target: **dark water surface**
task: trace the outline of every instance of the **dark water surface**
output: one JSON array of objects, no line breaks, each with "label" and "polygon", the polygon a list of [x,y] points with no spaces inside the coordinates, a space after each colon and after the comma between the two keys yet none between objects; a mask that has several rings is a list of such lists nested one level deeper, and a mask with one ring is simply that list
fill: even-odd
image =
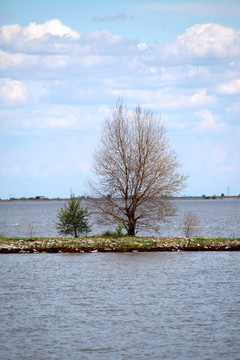
[{"label": "dark water surface", "polygon": [[[151,233],[143,231],[137,235],[148,236],[146,235],[163,236],[183,236],[181,225],[181,219],[184,213],[190,210],[197,215],[200,221],[200,225],[196,233],[197,236],[213,237],[240,237],[240,199],[232,200],[228,199],[222,200],[178,200],[172,202],[177,206],[178,212],[178,216],[170,218],[170,222],[161,224],[159,232],[155,233]],[[47,201],[45,202],[0,202],[0,234],[5,236],[22,237],[33,236],[44,237],[48,236],[52,237],[57,235],[56,227],[54,222],[57,220],[57,211],[64,206],[64,202],[60,201]],[[115,231],[115,226],[111,227],[100,227],[95,224],[94,217],[90,218],[92,230],[91,235],[99,235],[108,229]]]},{"label": "dark water surface", "polygon": [[0,338],[0,360],[31,359],[46,360],[50,359],[89,360],[155,360],[159,359],[188,360],[192,359],[205,360],[240,360],[240,252],[177,252],[175,253],[117,253],[77,254],[0,254],[0,293],[1,315]]}]

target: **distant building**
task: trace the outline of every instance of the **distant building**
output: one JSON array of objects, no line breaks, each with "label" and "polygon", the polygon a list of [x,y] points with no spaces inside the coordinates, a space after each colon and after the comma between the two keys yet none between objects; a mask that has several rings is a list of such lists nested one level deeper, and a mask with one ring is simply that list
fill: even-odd
[{"label": "distant building", "polygon": [[44,200],[45,198],[45,196],[36,196],[36,200]]}]

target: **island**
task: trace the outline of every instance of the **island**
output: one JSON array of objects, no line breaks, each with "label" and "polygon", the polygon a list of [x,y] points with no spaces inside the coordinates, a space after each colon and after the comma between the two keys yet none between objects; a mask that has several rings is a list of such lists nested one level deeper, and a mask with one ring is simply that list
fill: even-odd
[{"label": "island", "polygon": [[240,238],[188,238],[146,237],[130,237],[126,236],[122,237],[97,237],[90,237],[74,238],[16,238],[0,237],[0,253],[31,253],[35,254],[40,253],[78,253],[117,252],[169,252],[192,251],[240,251]]}]

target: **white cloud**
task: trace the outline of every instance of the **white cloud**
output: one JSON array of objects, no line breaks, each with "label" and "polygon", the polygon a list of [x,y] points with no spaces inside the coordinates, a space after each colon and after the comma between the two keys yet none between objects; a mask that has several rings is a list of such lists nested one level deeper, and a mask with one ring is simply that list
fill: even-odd
[{"label": "white cloud", "polygon": [[29,24],[29,26],[24,29],[23,33],[28,41],[29,40],[38,39],[50,34],[51,35],[62,37],[65,36],[70,37],[68,38],[78,39],[80,38],[80,34],[67,26],[62,24],[62,22],[58,19],[52,19],[54,20],[47,21],[43,24],[37,25],[37,24],[33,22]]},{"label": "white cloud", "polygon": [[187,29],[185,33],[178,36],[176,42],[156,45],[127,40],[123,36],[107,31],[96,30],[87,34],[82,35],[62,24],[60,20],[54,19],[41,24],[30,23],[26,28],[17,24],[2,26],[0,30],[0,43],[3,49],[0,54],[1,58],[1,69],[7,69],[17,67],[29,69],[29,65],[36,70],[40,69],[61,70],[68,67],[75,70],[85,66],[89,67],[100,66],[107,71],[135,72],[137,71],[157,74],[157,69],[164,64],[169,68],[170,64],[179,63],[186,67],[186,63],[192,62],[191,69],[188,69],[188,77],[194,77],[200,70],[200,65],[197,69],[193,65],[195,60],[205,62],[205,66],[201,66],[201,71],[209,72],[205,69],[209,59],[216,58],[233,63],[236,56],[240,55],[240,31],[216,24],[205,24],[193,26]]},{"label": "white cloud", "polygon": [[137,46],[137,47],[140,51],[144,51],[144,50],[148,49],[148,44],[144,43],[139,43]]},{"label": "white cloud", "polygon": [[[3,120],[2,124],[9,134],[13,134],[17,135],[27,133],[35,133],[39,134],[49,130],[63,131],[68,130],[75,132],[76,131],[90,131],[93,137],[95,132],[99,127],[103,119],[108,115],[110,110],[107,106],[87,104],[66,105],[52,104],[45,103],[43,104],[34,104],[34,106],[28,106],[11,109],[1,109],[0,116]],[[54,132],[52,137],[55,137]]]},{"label": "white cloud", "polygon": [[88,68],[94,68],[98,65],[105,67],[109,66],[109,62],[113,60],[109,57],[97,55],[86,55],[74,56],[66,54],[66,55],[51,54],[33,55],[28,54],[24,53],[12,53],[0,50],[0,70],[6,71],[10,71],[18,72],[21,77],[23,69],[27,72],[28,76],[36,78],[41,77],[43,71],[47,71],[52,73],[56,78],[56,75],[62,77],[66,77],[62,70],[69,71],[79,72],[83,69]]},{"label": "white cloud", "polygon": [[196,113],[196,115],[202,119],[200,123],[200,127],[209,129],[210,128],[215,128],[216,124],[214,115],[209,111],[209,110],[205,109],[201,111]]},{"label": "white cloud", "polygon": [[215,105],[216,101],[216,99],[215,97],[211,95],[207,95],[207,93],[206,89],[199,89],[195,94],[190,97],[190,104],[194,106],[202,106],[211,105]]},{"label": "white cloud", "polygon": [[3,106],[9,107],[13,107],[21,105],[25,105],[27,103],[29,95],[28,90],[21,82],[16,80],[12,80],[8,78],[3,78],[5,79],[0,79],[0,102],[1,102]]},{"label": "white cloud", "polygon": [[240,94],[240,79],[236,79],[224,84],[222,84],[217,86],[217,90],[219,93],[229,95]]},{"label": "white cloud", "polygon": [[129,99],[137,103],[142,103],[145,107],[152,108],[167,111],[172,111],[189,108],[196,108],[204,106],[214,106],[216,103],[216,97],[207,94],[206,89],[195,89],[192,95],[188,90],[184,95],[182,89],[180,92],[169,88],[159,90],[113,90],[112,93],[117,97],[122,97],[125,99]]},{"label": "white cloud", "polygon": [[0,42],[2,45],[7,44],[11,44],[9,43],[15,42],[15,40],[22,32],[22,28],[19,24],[16,24],[12,25],[6,25],[1,27],[0,34]]},{"label": "white cloud", "polygon": [[195,113],[195,114],[199,119],[200,117],[200,121],[197,128],[198,130],[208,132],[215,132],[213,133],[224,131],[227,129],[227,124],[222,122],[218,122],[218,117],[211,112],[211,111],[207,109],[204,109],[200,111]]},{"label": "white cloud", "polygon": [[106,41],[112,44],[115,44],[123,41],[123,37],[120,35],[116,35],[108,31],[105,30],[103,31],[96,30],[86,35],[85,38],[86,40],[95,41]]},{"label": "white cloud", "polygon": [[[6,77],[24,79],[24,84],[28,84],[32,103],[63,104],[96,103],[100,104],[114,102],[119,95],[133,104],[140,103],[146,107],[165,112],[210,109],[218,103],[216,88],[216,81],[221,84],[218,88],[223,92],[234,93],[238,92],[238,82],[225,82],[237,74],[237,68],[229,70],[229,55],[234,50],[237,54],[240,42],[233,46],[240,35],[240,31],[214,24],[196,25],[186,30],[184,34],[178,36],[175,42],[161,45],[153,45],[128,41],[121,36],[110,32],[97,30],[81,36],[68,27],[62,24],[60,20],[55,19],[39,25],[32,23],[25,28],[18,25],[2,26],[0,33],[5,50],[0,51],[0,69],[5,71]],[[77,125],[64,114],[54,116],[47,114],[41,122],[37,121],[35,125],[26,121],[25,126],[45,128],[73,128]],[[221,67],[212,66],[220,58],[225,56],[228,60],[221,62]],[[205,65],[198,65],[198,59],[205,57]],[[207,127],[206,116],[202,121],[201,128]],[[175,64],[171,61],[173,53],[177,60]],[[232,104],[226,104],[226,109],[230,108]],[[207,65],[210,58],[211,66]],[[163,62],[164,58],[170,61]],[[218,57],[217,60],[210,57]],[[235,65],[238,60],[234,59]]]},{"label": "white cloud", "polygon": [[165,58],[169,58],[173,57],[173,60],[186,59],[191,59],[220,58],[236,57],[240,55],[240,31],[230,27],[222,26],[218,24],[210,23],[208,24],[197,24],[187,29],[185,33],[178,36],[175,42],[167,44],[163,47],[164,52],[163,53]]},{"label": "white cloud", "polygon": [[64,55],[69,57],[76,56],[76,57],[83,56],[109,55],[112,56],[118,54],[128,54],[133,51],[137,52],[137,41],[130,41],[119,35],[106,30],[96,30],[84,35],[81,35],[70,28],[62,24],[60,20],[54,19],[41,24],[30,23],[28,27],[23,27],[17,24],[13,25],[7,25],[0,27],[0,45],[4,51],[10,54],[18,53],[31,54],[35,54],[43,57],[47,54],[60,55]]},{"label": "white cloud", "polygon": [[43,24],[30,23],[28,27],[23,27],[18,24],[1,26],[0,31],[0,44],[3,48],[8,49],[12,51],[23,52],[35,53],[40,52],[50,52],[54,53],[65,52],[69,51],[69,48],[72,42],[76,42],[80,40],[81,35],[67,26],[63,25],[60,20],[56,19],[52,19],[54,20],[47,21]]},{"label": "white cloud", "polygon": [[[188,166],[186,172],[191,172],[194,166],[199,168],[198,178],[204,168],[215,169],[217,176],[220,169],[232,164],[231,157],[239,142],[239,120],[240,104],[237,96],[227,96],[239,94],[240,64],[239,59],[240,51],[239,30],[214,24],[200,24],[193,26],[177,37],[175,42],[164,44],[132,41],[112,32],[96,30],[87,34],[80,34],[55,19],[42,24],[32,23],[25,27],[18,25],[10,25],[0,28],[0,69],[4,74],[4,79],[0,80],[0,93],[1,139],[2,153],[12,154],[11,159],[5,160],[6,168],[3,174],[8,174],[8,167],[13,172],[31,175],[36,174],[35,181],[44,174],[53,174],[52,181],[58,176],[69,176],[66,186],[76,177],[76,184],[88,167],[91,150],[96,145],[101,123],[120,95],[129,108],[135,107],[137,103],[162,115],[174,147],[180,149],[179,154],[185,164],[189,164],[191,157],[193,164]],[[197,152],[206,154],[204,158],[198,157]],[[21,153],[26,154],[26,158],[18,159]],[[29,154],[29,148],[33,149],[33,154]],[[70,175],[76,170],[76,176]],[[173,3],[165,2],[169,6]],[[49,178],[45,181],[49,184]]]},{"label": "white cloud", "polygon": [[24,28],[18,24],[2,26],[0,33],[1,44],[9,44],[16,41],[16,39],[20,39],[23,41],[28,41],[46,38],[46,36],[54,36],[61,37],[65,36],[69,38],[76,39],[80,39],[80,34],[73,30],[67,26],[62,24],[62,22],[58,19],[52,19],[54,20],[47,21],[43,24],[38,25],[32,21],[28,26]]},{"label": "white cloud", "polygon": [[18,68],[26,68],[33,65],[37,65],[39,61],[39,56],[35,55],[31,55],[23,53],[9,53],[5,51],[0,50],[0,70],[12,69],[15,70]]}]

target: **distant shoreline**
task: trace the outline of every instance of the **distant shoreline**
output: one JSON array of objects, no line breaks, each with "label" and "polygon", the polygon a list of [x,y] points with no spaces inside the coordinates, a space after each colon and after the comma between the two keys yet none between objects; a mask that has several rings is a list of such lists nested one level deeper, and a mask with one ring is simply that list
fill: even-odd
[{"label": "distant shoreline", "polygon": [[[218,196],[204,196],[206,197],[198,196],[187,196],[185,197],[171,197],[167,199],[170,200],[236,200],[240,199],[240,196],[222,196],[224,197]],[[0,203],[7,202],[15,203],[18,202],[37,202],[37,203],[54,201],[59,202],[65,202],[69,200],[69,198],[46,198],[42,199],[28,198],[22,198],[18,199],[12,198],[14,199],[0,199]],[[82,200],[86,200],[89,198],[82,197]]]}]

